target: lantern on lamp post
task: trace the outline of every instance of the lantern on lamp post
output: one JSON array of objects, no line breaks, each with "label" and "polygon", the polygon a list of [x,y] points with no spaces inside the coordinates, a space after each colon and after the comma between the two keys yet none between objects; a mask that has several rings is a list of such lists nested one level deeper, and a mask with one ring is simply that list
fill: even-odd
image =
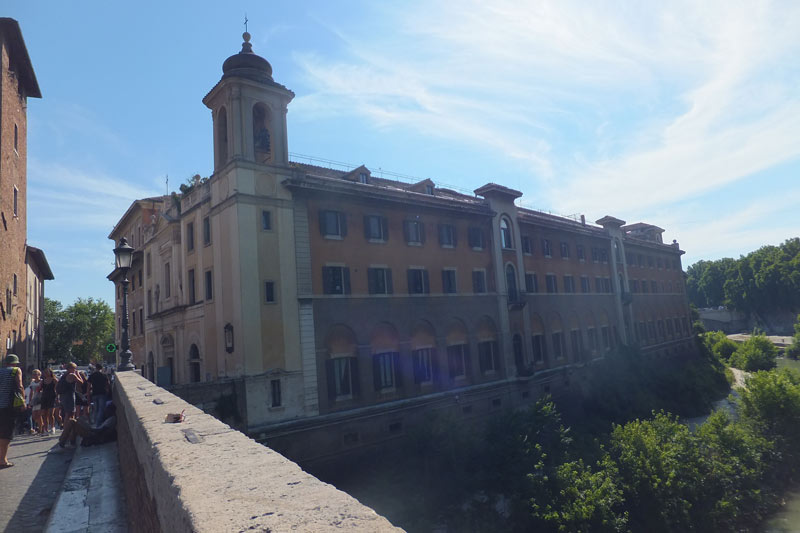
[{"label": "lantern on lamp post", "polygon": [[128,245],[126,238],[120,238],[119,245],[114,249],[115,259],[115,266],[120,271],[123,278],[122,283],[122,342],[120,358],[120,363],[117,369],[119,371],[124,371],[133,370],[134,366],[131,361],[132,355],[130,349],[128,328],[129,324],[128,317],[128,307],[127,300],[129,280],[127,278],[127,274],[131,266],[134,248]]}]

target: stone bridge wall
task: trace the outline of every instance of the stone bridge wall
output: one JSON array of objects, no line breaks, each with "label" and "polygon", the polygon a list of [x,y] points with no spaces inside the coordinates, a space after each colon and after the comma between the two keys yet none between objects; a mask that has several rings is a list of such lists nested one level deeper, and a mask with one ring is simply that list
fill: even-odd
[{"label": "stone bridge wall", "polygon": [[[160,531],[174,533],[189,532],[254,531],[330,531],[375,532],[402,531],[350,496],[315,478],[281,455],[258,443],[133,372],[117,373],[114,397],[118,410],[120,467],[128,508],[131,531],[142,532]],[[165,423],[166,415],[186,410],[184,423]]]}]

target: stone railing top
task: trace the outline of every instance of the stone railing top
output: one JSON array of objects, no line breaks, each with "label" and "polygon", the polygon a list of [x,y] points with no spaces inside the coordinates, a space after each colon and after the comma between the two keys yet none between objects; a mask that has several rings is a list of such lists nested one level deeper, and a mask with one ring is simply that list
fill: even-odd
[{"label": "stone railing top", "polygon": [[[389,521],[347,494],[305,472],[296,464],[272,450],[258,443],[133,372],[117,373],[117,389],[115,397],[131,432],[134,448],[151,496],[157,505],[160,524],[164,531],[306,531],[397,532],[402,530],[393,526]],[[168,413],[179,413],[184,410],[185,421],[181,423],[165,423]]]}]

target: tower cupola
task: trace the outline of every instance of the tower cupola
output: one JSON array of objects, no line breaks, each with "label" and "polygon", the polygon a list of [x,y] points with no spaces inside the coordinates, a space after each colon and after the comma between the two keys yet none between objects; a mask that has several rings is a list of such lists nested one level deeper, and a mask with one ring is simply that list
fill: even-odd
[{"label": "tower cupola", "polygon": [[254,53],[250,42],[251,36],[248,32],[244,32],[243,37],[242,50],[237,54],[232,55],[226,59],[222,66],[223,74],[223,79],[233,76],[240,77],[262,82],[266,81],[273,82],[271,65],[266,59]]}]

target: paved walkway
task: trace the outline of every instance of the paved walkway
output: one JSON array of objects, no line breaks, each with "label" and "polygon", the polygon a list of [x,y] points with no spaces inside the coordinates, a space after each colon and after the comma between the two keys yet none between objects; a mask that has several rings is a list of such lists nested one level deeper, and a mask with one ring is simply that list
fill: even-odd
[{"label": "paved walkway", "polygon": [[11,443],[8,456],[14,467],[0,470],[0,531],[13,532],[34,532],[43,531],[51,510],[62,487],[74,450],[69,448],[63,450],[57,446],[57,436],[60,432],[54,436],[42,437],[27,435],[15,436]]}]

